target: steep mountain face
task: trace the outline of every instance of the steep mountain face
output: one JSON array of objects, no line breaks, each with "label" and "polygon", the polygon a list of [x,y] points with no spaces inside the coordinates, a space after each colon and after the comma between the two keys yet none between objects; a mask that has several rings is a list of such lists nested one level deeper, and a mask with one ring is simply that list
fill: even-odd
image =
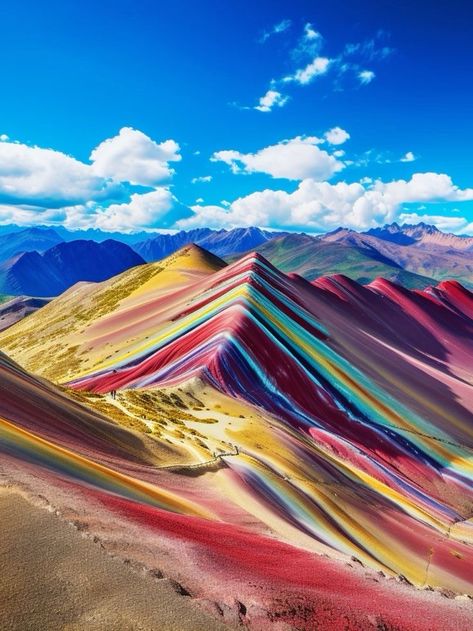
[{"label": "steep mountain face", "polygon": [[5,422],[17,425],[25,431],[30,432],[30,440],[34,442],[34,436],[42,435],[45,440],[58,441],[63,447],[91,455],[113,455],[123,458],[128,456],[143,463],[155,463],[157,453],[149,440],[106,422],[104,418],[74,401],[55,386],[28,373],[3,353],[0,352],[0,384],[2,395],[0,399],[0,452],[7,453],[23,449],[27,450],[27,442],[17,444],[16,449],[8,438],[7,429],[14,433],[13,427],[8,428]]},{"label": "steep mountain face", "polygon": [[[121,412],[126,408],[143,417],[150,431],[204,458],[203,445],[226,464],[218,488],[193,496],[202,512],[208,511],[211,498],[226,489],[226,507],[212,505],[214,512],[229,522],[265,525],[291,543],[337,556],[353,555],[372,568],[390,574],[401,574],[416,585],[442,587],[472,594],[473,535],[470,518],[473,501],[473,473],[471,468],[473,383],[471,357],[473,353],[473,295],[457,283],[446,283],[421,291],[412,291],[380,278],[365,287],[341,275],[318,279],[312,284],[297,275],[284,275],[259,254],[251,254],[232,264],[213,271],[202,249],[193,248],[163,263],[142,267],[141,289],[134,269],[106,285],[116,291],[114,301],[92,299],[85,305],[80,286],[1,335],[0,345],[20,362],[46,376],[53,375],[43,361],[46,348],[54,366],[54,378],[93,400],[117,390]],[[171,428],[170,416],[155,417],[164,397],[182,409],[177,432]]]},{"label": "steep mountain face", "polygon": [[7,260],[0,265],[0,291],[7,294],[15,296],[25,295],[41,297],[52,296],[61,293],[64,287],[63,283],[61,282],[60,271],[55,268],[52,268],[44,262],[43,257],[40,253],[34,251],[20,254]]},{"label": "steep mountain face", "polygon": [[61,276],[65,289],[78,281],[90,281],[99,282],[120,273],[129,268],[144,263],[143,259],[128,246],[119,242],[110,239],[98,244],[92,241],[74,241],[62,244],[50,249],[44,253],[43,258],[44,262],[54,268],[61,270]]},{"label": "steep mountain face", "polygon": [[21,253],[32,251],[43,252],[63,241],[62,237],[58,234],[55,230],[43,227],[32,227],[14,232],[0,235],[0,263]]},{"label": "steep mountain face", "polygon": [[370,282],[379,276],[398,282],[409,288],[423,288],[435,283],[433,278],[405,271],[400,265],[374,247],[346,236],[360,237],[356,232],[342,230],[322,238],[314,237],[303,234],[291,234],[281,237],[277,237],[258,247],[257,251],[283,271],[298,273],[308,280],[314,280],[322,275],[339,273],[348,275],[355,280],[362,283]]},{"label": "steep mountain face", "polygon": [[182,247],[190,243],[195,243],[216,255],[221,257],[231,254],[237,254],[253,249],[269,240],[278,234],[267,231],[254,227],[248,228],[237,228],[230,230],[214,230],[203,228],[187,231],[181,231],[175,234],[159,234],[134,245],[134,249],[147,261],[155,261],[165,257]]},{"label": "steep mountain face", "polygon": [[111,240],[99,244],[91,241],[81,241],[63,242],[51,248],[42,254],[35,252],[26,252],[10,259],[0,265],[0,291],[8,295],[51,296],[57,295],[79,281],[101,281],[115,275],[128,268],[144,263],[143,259],[127,245]]}]

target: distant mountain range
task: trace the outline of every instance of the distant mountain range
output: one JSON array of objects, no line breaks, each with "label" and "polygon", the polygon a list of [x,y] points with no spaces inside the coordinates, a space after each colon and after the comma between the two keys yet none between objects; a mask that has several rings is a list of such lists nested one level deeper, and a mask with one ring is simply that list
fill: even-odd
[{"label": "distant mountain range", "polygon": [[256,250],[285,273],[293,272],[299,274],[308,280],[312,281],[324,275],[343,274],[361,283],[368,283],[378,277],[382,277],[401,284],[409,288],[424,288],[435,283],[435,279],[407,271],[375,248],[361,247],[355,243],[344,243],[301,234],[292,234],[276,238],[258,247]]},{"label": "distant mountain range", "polygon": [[20,253],[30,251],[43,252],[56,245],[64,241],[64,240],[55,230],[41,227],[30,227],[17,232],[2,234],[0,236],[0,262],[8,259]]},{"label": "distant mountain range", "polygon": [[144,240],[153,234],[147,231],[143,231],[134,233],[106,232],[99,229],[92,228],[84,230],[71,230],[61,226],[56,226],[52,227],[46,226],[23,227],[13,224],[0,226],[0,241],[4,235],[10,236],[22,232],[28,232],[35,231],[42,232],[49,231],[54,232],[58,241],[89,240],[95,241],[99,243],[111,239],[118,240],[129,245]]},{"label": "distant mountain range", "polygon": [[[294,233],[272,239],[254,248],[283,271],[297,273],[312,281],[322,275],[343,274],[361,283],[369,283],[379,276],[411,288],[422,289],[439,281],[451,279],[457,280],[469,287],[473,287],[473,238],[444,233],[435,227],[422,223],[414,226],[407,224],[400,226],[395,223],[361,233],[344,228],[339,228],[324,235],[315,236]],[[237,255],[225,257],[231,261],[236,260]]]},{"label": "distant mountain range", "polygon": [[43,253],[32,251],[20,253],[5,261],[0,266],[0,293],[19,296],[24,295],[42,297],[55,296],[61,293],[78,281],[102,281],[131,267],[144,263],[144,259],[127,245],[111,239],[102,243],[96,243],[92,241],[80,240],[69,242],[62,242],[48,249]]},{"label": "distant mountain range", "polygon": [[18,296],[0,303],[0,332],[8,328],[28,315],[36,311],[46,305],[50,301],[46,298],[37,298],[25,296]]},{"label": "distant mountain range", "polygon": [[322,237],[325,242],[342,244],[354,248],[369,256],[380,256],[406,271],[439,281],[453,279],[460,281],[470,287],[473,287],[473,238],[443,233],[433,226],[422,224],[416,226],[392,224],[381,229],[370,230],[366,233],[358,233],[352,230],[339,229]]},{"label": "distant mountain range", "polygon": [[[70,232],[63,228],[54,229],[41,227],[27,228],[0,235],[0,293],[11,295],[50,296],[56,295],[78,281],[103,280],[132,266],[162,259],[193,242],[213,254],[231,262],[248,252],[257,251],[285,272],[295,272],[312,281],[322,275],[343,274],[361,283],[369,283],[379,276],[411,288],[422,289],[439,281],[451,279],[457,280],[469,287],[473,287],[473,237],[459,236],[442,232],[434,226],[423,223],[415,225],[394,223],[362,232],[340,228],[324,235],[312,236],[302,233],[273,232],[254,227],[228,230],[214,230],[206,228],[170,233],[118,235],[118,239],[97,240],[109,234],[97,230]],[[94,236],[89,240],[72,238],[78,234]]]},{"label": "distant mountain range", "polygon": [[36,251],[41,253],[62,242],[82,241],[93,241],[99,244],[112,239],[129,245],[148,262],[161,259],[190,243],[194,243],[219,256],[224,256],[246,251],[255,248],[271,239],[289,233],[283,232],[273,232],[254,227],[246,228],[237,228],[230,230],[214,230],[207,228],[201,228],[173,233],[147,233],[143,232],[134,234],[108,233],[99,230],[71,231],[64,228],[31,227],[26,229],[12,228],[12,232],[0,233],[0,262],[24,252]]},{"label": "distant mountain range", "polygon": [[189,231],[182,231],[175,234],[158,234],[132,246],[148,262],[161,259],[190,243],[194,243],[206,249],[217,256],[227,256],[242,253],[256,248],[276,237],[287,233],[281,232],[277,233],[254,227],[247,228],[237,228],[230,230],[213,230],[206,228],[202,228]]},{"label": "distant mountain range", "polygon": [[451,233],[444,233],[434,226],[421,222],[415,225],[409,224],[400,225],[395,222],[382,227],[370,229],[364,233],[372,236],[401,245],[416,245],[422,247],[438,246],[458,250],[462,250],[473,251],[473,237],[455,235]]}]

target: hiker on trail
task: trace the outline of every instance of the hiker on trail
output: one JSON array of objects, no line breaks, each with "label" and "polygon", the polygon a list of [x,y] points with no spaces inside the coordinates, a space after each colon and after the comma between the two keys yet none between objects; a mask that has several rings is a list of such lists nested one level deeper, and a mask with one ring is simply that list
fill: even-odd
[{"label": "hiker on trail", "polygon": [[[116,399],[116,389],[112,389],[111,392],[112,401]],[[112,374],[116,374],[117,372],[116,368],[115,370],[112,371]]]}]

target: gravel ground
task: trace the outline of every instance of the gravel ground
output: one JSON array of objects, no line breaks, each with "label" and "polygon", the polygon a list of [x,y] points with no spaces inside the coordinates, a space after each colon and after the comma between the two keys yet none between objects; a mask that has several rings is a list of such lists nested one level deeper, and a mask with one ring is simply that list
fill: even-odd
[{"label": "gravel ground", "polygon": [[83,631],[136,631],[217,631],[228,629],[202,612],[190,598],[178,594],[171,581],[139,574],[123,563],[110,557],[92,540],[84,537],[75,529],[44,510],[33,506],[17,493],[0,492],[0,630],[5,631]]}]

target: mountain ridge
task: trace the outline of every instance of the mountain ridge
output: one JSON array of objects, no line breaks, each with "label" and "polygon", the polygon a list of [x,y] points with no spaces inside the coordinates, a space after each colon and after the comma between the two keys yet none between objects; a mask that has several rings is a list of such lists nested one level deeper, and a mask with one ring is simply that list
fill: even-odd
[{"label": "mountain ridge", "polygon": [[269,240],[278,234],[255,227],[241,228],[214,230],[207,228],[199,228],[188,231],[183,231],[173,234],[160,234],[153,236],[142,242],[137,243],[132,247],[149,262],[153,260],[158,260],[167,256],[177,249],[191,242],[199,245],[218,256],[241,253],[251,249]]},{"label": "mountain ridge", "polygon": [[473,269],[472,254],[473,238],[448,235],[431,226],[424,227],[408,226],[404,233],[396,223],[397,228],[392,228],[393,224],[387,228],[360,233],[353,230],[343,229],[330,233],[321,237],[323,241],[354,246],[366,254],[375,251],[393,262],[405,271],[439,281],[450,279],[454,279],[473,287]]},{"label": "mountain ridge", "polygon": [[[160,260],[188,244],[193,242],[232,263],[243,254],[256,250],[260,252],[284,271],[302,274],[310,281],[329,273],[347,274],[362,283],[368,283],[379,275],[409,287],[422,289],[443,280],[454,279],[473,288],[472,237],[462,237],[442,232],[435,227],[424,223],[400,225],[394,222],[381,228],[375,228],[362,232],[340,227],[324,235],[313,236],[302,233],[275,233],[253,227],[228,230],[214,230],[203,228],[171,234],[159,234],[131,246],[140,259],[134,258],[130,253],[125,257],[127,266],[148,260]],[[32,250],[22,251],[21,247],[29,241],[36,243],[39,248],[48,244],[48,239],[55,241],[62,238],[57,232],[41,228],[32,228],[9,235],[0,236],[0,292],[16,295],[38,295],[38,289],[41,296],[56,295],[78,280],[102,279],[104,275],[85,273],[91,247],[98,251],[116,240],[107,239],[99,243],[83,240],[61,241],[53,246],[69,243],[65,250],[76,248],[76,261],[70,260],[64,269],[78,267],[82,258],[84,271],[64,277],[64,272],[59,271],[53,252]],[[1,242],[2,238],[14,254],[1,263]],[[119,271],[109,263],[103,263],[104,269],[110,266],[109,277]]]},{"label": "mountain ridge", "polygon": [[383,227],[373,228],[365,232],[365,234],[374,236],[388,241],[392,241],[401,245],[409,245],[416,244],[420,246],[426,246],[435,245],[448,248],[463,250],[473,250],[473,237],[443,232],[433,225],[422,222],[415,224],[400,224],[394,222],[391,224],[385,224]]},{"label": "mountain ridge", "polygon": [[[220,481],[231,479],[232,492],[252,523],[265,524],[283,537],[335,555],[353,555],[374,570],[403,575],[416,585],[438,585],[473,593],[469,566],[473,559],[473,536],[467,523],[473,491],[470,457],[473,441],[469,403],[472,397],[473,295],[459,285],[446,283],[423,291],[406,289],[381,279],[365,286],[338,274],[310,282],[283,273],[258,253],[252,253],[225,267],[208,258],[199,246],[190,246],[162,261],[133,268],[99,286],[76,287],[0,335],[1,345],[16,361],[107,409],[133,411],[135,421],[196,457],[209,459],[209,453],[220,453],[225,466]],[[163,400],[175,403],[177,420],[154,415]],[[201,492],[201,510],[206,512],[218,488],[211,486],[212,493]],[[228,519],[243,519],[233,503],[231,509],[221,507]],[[47,352],[51,358],[50,367],[43,360]],[[204,476],[203,487],[214,479]],[[458,557],[447,552],[454,546]]]},{"label": "mountain ridge", "polygon": [[48,297],[60,294],[78,281],[92,281],[97,282],[115,275],[124,269],[144,263],[143,259],[128,246],[117,241],[109,240],[99,244],[92,241],[82,241],[62,242],[50,248],[41,254],[36,251],[26,252],[17,254],[0,265],[0,291],[7,294],[16,295],[25,295],[40,297]]},{"label": "mountain ridge", "polygon": [[15,232],[9,232],[0,235],[0,263],[1,263],[21,253],[29,251],[35,251],[42,252],[62,242],[62,238],[54,229],[45,227],[31,227]]},{"label": "mountain ridge", "polygon": [[[344,273],[349,275],[359,282],[366,283],[378,276],[384,276],[400,282],[408,287],[414,287],[423,288],[435,283],[434,279],[428,276],[407,271],[389,257],[372,247],[366,247],[360,244],[348,243],[337,240],[333,242],[325,240],[324,237],[317,237],[296,233],[274,238],[256,249],[285,273],[295,272],[312,281],[323,275],[335,273]],[[345,230],[338,233],[340,236]]]}]

